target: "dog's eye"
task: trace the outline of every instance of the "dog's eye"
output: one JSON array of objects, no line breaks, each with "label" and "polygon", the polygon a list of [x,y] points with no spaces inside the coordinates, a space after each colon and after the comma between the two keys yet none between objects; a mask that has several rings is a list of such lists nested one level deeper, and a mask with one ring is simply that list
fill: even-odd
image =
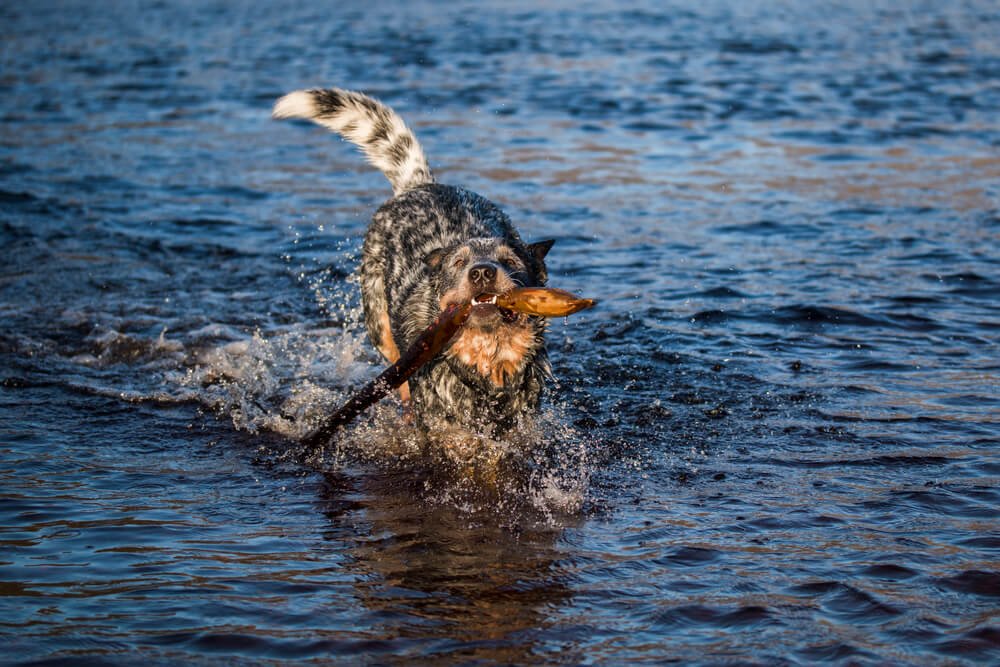
[{"label": "dog's eye", "polygon": [[516,270],[523,267],[523,265],[519,258],[514,253],[504,253],[497,258],[507,267]]},{"label": "dog's eye", "polygon": [[454,259],[452,263],[453,268],[460,269],[465,266],[467,262],[465,258],[459,257]]}]

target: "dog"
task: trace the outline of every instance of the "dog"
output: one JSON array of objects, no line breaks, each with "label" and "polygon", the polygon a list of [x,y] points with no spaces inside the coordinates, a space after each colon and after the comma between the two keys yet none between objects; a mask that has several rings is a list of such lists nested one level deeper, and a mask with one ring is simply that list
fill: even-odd
[{"label": "dog", "polygon": [[448,306],[473,303],[469,318],[445,352],[419,369],[399,390],[404,406],[424,432],[446,432],[458,429],[489,438],[501,437],[525,417],[538,411],[545,383],[551,376],[544,340],[545,320],[499,308],[495,297],[517,286],[544,286],[548,277],[544,259],[555,241],[524,242],[505,213],[494,203],[468,189],[437,183],[414,134],[390,107],[362,93],[333,88],[302,90],[282,96],[273,107],[273,118],[307,119],[327,128],[359,147],[364,156],[388,178],[394,195],[375,212],[364,240],[359,279],[366,327],[370,340],[388,362],[393,363]]}]

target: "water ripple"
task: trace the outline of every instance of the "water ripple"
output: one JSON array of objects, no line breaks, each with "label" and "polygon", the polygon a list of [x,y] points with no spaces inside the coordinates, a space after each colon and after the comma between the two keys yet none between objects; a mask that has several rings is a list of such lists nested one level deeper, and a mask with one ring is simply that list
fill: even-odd
[{"label": "water ripple", "polygon": [[[704,3],[664,8],[650,3],[325,7],[289,0],[255,6],[154,3],[102,11],[85,3],[8,3],[0,7],[2,122],[0,162],[0,630],[8,662],[285,663],[291,661],[547,664],[736,663],[988,664],[1000,660],[996,612],[998,532],[997,306],[1000,59],[994,3]],[[421,138],[436,175],[500,201],[527,239],[557,239],[548,260],[552,283],[602,300],[599,308],[549,325],[554,382],[539,422],[519,434],[510,474],[493,491],[435,469],[388,400],[323,452],[301,452],[296,440],[380,367],[363,331],[356,276],[361,238],[389,185],[349,148],[310,125],[271,123],[269,106],[283,91],[317,84],[363,88],[399,108]]]}]

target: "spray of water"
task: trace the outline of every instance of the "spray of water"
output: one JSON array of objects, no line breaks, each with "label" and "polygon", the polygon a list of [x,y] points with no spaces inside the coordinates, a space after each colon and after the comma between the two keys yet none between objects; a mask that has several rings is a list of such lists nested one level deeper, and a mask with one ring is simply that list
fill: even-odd
[{"label": "spray of water", "polygon": [[[306,323],[264,331],[233,341],[188,351],[184,371],[171,374],[172,383],[244,431],[276,433],[288,439],[289,445],[268,453],[275,458],[294,458],[314,469],[330,471],[358,465],[419,480],[423,499],[471,512],[487,509],[509,516],[523,516],[525,508],[544,517],[578,512],[585,500],[590,468],[580,434],[569,426],[560,406],[552,404],[539,414],[525,419],[500,441],[467,432],[425,434],[406,422],[396,396],[384,400],[340,433],[324,447],[306,452],[295,445],[359,387],[378,373],[383,363],[368,342],[357,292],[356,277],[333,269],[311,270],[295,270],[300,283],[308,290],[326,324],[321,329]],[[346,248],[340,265],[356,266],[356,249]]]}]

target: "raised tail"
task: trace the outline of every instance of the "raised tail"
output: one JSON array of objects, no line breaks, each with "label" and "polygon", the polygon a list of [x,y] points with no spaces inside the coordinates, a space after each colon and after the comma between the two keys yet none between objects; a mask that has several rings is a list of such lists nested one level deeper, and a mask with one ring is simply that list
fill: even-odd
[{"label": "raised tail", "polygon": [[413,133],[391,108],[372,98],[360,93],[332,88],[295,91],[280,98],[273,108],[273,118],[301,118],[311,120],[337,133],[360,148],[369,162],[383,172],[390,182],[396,195],[418,186],[435,182],[422,150]]}]

